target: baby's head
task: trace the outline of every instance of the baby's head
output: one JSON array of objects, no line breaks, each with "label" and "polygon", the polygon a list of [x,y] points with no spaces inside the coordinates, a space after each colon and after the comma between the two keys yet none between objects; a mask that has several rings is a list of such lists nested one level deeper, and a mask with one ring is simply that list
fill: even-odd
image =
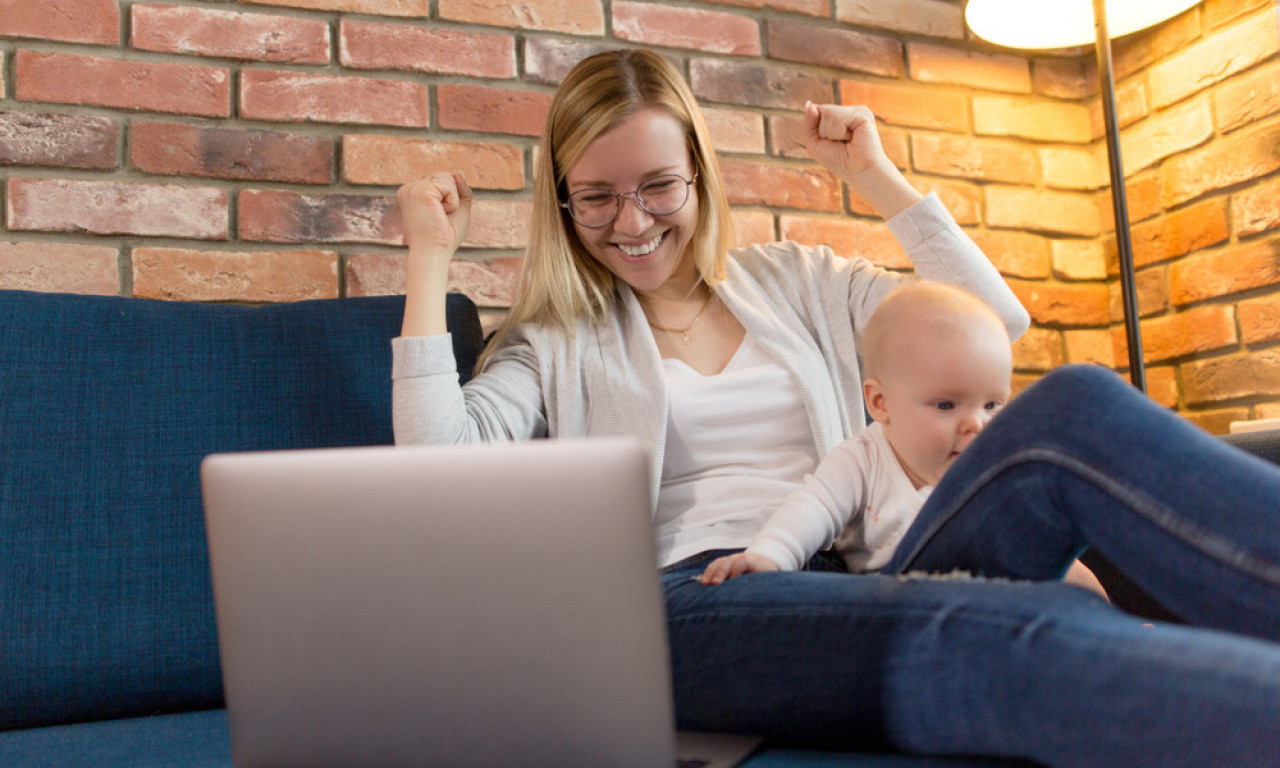
[{"label": "baby's head", "polygon": [[883,428],[905,470],[917,487],[935,484],[954,460],[1009,398],[1012,364],[1010,341],[1003,322],[987,304],[960,288],[936,282],[912,282],[889,295],[872,316],[862,334],[864,389],[869,413]]}]

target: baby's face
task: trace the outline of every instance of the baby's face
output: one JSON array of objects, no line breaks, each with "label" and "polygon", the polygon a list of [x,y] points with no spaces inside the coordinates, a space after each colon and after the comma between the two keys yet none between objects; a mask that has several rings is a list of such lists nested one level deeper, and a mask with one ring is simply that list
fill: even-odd
[{"label": "baby's face", "polygon": [[1011,349],[1006,339],[991,333],[957,333],[925,339],[912,350],[903,349],[904,359],[889,372],[883,382],[883,414],[876,414],[901,464],[916,487],[934,485],[1010,397]]}]

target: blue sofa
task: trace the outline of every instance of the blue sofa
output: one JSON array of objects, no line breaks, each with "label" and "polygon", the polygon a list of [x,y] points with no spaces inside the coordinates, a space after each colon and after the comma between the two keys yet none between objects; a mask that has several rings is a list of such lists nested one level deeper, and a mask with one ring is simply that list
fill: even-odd
[{"label": "blue sofa", "polygon": [[[390,412],[390,339],[398,333],[404,301],[399,297],[339,299],[260,307],[0,291],[0,766],[230,766],[197,467],[210,452],[392,443]],[[998,761],[944,760],[767,749],[748,761],[749,768],[844,766],[908,768],[1009,765]],[[470,371],[483,341],[475,307],[465,296],[451,295],[448,315],[462,378]]]}]

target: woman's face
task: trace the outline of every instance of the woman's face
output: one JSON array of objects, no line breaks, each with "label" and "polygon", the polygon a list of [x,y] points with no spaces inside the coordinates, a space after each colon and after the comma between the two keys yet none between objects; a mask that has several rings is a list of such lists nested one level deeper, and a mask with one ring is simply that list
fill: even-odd
[{"label": "woman's face", "polygon": [[569,171],[566,178],[568,195],[591,189],[606,190],[627,195],[615,220],[606,226],[591,229],[574,222],[575,231],[588,252],[618,278],[640,293],[658,290],[675,276],[681,290],[687,291],[696,274],[687,250],[699,219],[696,186],[690,186],[688,199],[681,209],[666,215],[655,215],[641,208],[630,193],[660,176],[673,174],[692,180],[694,173],[682,123],[663,109],[647,107],[596,138]]}]

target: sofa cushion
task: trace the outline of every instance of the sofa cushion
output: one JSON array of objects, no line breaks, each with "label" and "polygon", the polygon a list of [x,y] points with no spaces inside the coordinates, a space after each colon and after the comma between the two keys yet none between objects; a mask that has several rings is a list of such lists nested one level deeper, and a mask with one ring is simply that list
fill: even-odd
[{"label": "sofa cushion", "polygon": [[[0,733],[0,765],[27,768],[65,768],[69,766],[92,766],[96,768],[232,768],[229,736],[225,710],[214,710],[172,715],[58,726]],[[988,759],[934,758],[901,755],[822,752],[793,749],[765,749],[743,762],[739,768],[1033,768],[1032,763]]]},{"label": "sofa cushion", "polygon": [[[258,307],[0,291],[0,578],[0,729],[219,707],[221,688],[198,476],[199,460],[213,452],[391,443],[389,340],[399,333],[403,297],[322,300]],[[471,300],[456,294],[450,297],[450,320],[461,371],[470,372],[482,339]]]},{"label": "sofa cushion", "polygon": [[0,765],[16,768],[67,768],[71,766],[92,766],[98,768],[232,768],[230,744],[225,710],[208,710],[195,712],[0,732]]}]

